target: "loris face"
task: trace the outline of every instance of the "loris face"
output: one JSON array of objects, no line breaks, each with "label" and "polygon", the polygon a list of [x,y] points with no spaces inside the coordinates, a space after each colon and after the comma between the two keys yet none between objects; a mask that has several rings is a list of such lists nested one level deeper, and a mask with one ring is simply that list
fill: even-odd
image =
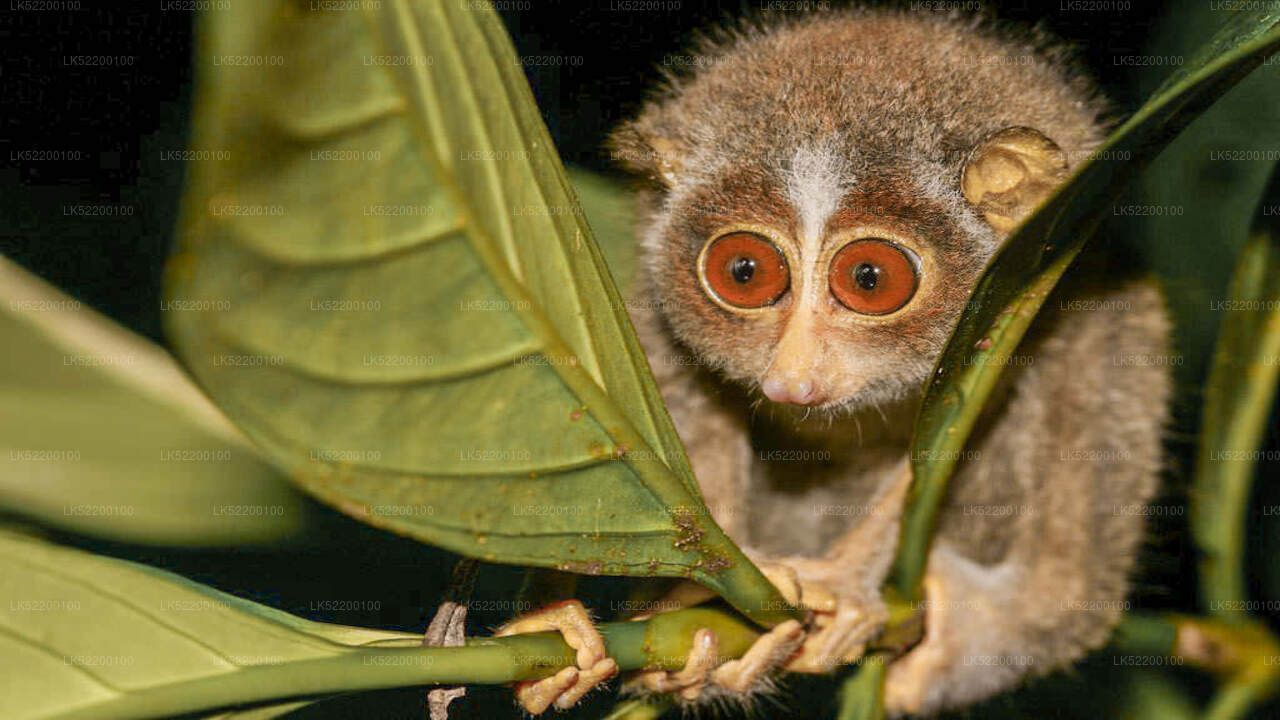
[{"label": "loris face", "polygon": [[853,410],[910,396],[922,387],[982,270],[1008,232],[1067,176],[1068,153],[1082,155],[1098,141],[1096,111],[1086,90],[1046,57],[1016,64],[989,62],[1007,46],[944,21],[919,23],[897,13],[852,12],[843,23],[800,20],[762,32],[747,31],[710,48],[697,73],[674,83],[613,137],[614,149],[627,165],[656,181],[643,234],[648,287],[676,335],[704,363],[773,402],[805,405],[830,411]]},{"label": "loris face", "polygon": [[767,166],[731,166],[686,189],[672,190],[647,242],[649,277],[676,334],[704,361],[775,402],[800,404],[831,410],[887,402],[923,385],[981,268],[996,247],[994,233],[928,182],[865,167],[856,172],[853,151],[829,143],[826,147],[779,148]]}]

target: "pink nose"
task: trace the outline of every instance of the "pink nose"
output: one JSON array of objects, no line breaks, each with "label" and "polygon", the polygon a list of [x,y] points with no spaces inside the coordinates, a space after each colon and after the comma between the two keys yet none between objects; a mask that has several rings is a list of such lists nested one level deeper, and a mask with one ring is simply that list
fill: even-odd
[{"label": "pink nose", "polygon": [[791,378],[781,379],[769,377],[762,382],[761,388],[764,393],[771,401],[779,403],[792,403],[802,405],[812,405],[820,403],[821,399],[813,383],[807,380]]}]

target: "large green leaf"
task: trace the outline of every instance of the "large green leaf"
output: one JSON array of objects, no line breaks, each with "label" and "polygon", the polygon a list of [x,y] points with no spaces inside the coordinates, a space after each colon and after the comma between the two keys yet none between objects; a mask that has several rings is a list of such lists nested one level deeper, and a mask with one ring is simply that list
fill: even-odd
[{"label": "large green leaf", "polygon": [[391,0],[350,12],[304,12],[293,1],[269,0],[206,14],[200,27],[198,90],[192,147],[211,159],[194,164],[184,200],[178,249],[168,268],[168,331],[186,363],[230,418],[310,492],[366,522],[489,561],[547,566],[584,573],[690,576],[708,585],[759,622],[771,625],[794,612],[711,520],[606,267],[585,223],[498,17],[485,4]]},{"label": "large green leaf", "polygon": [[0,716],[14,718],[60,717],[109,718],[155,717],[312,693],[421,683],[390,667],[361,672],[359,665],[390,651],[367,649],[373,644],[406,647],[422,644],[420,636],[321,624],[306,621],[190,583],[178,577],[128,562],[101,557],[0,531],[0,584],[5,602],[0,611]]},{"label": "large green leaf", "polygon": [[[224,718],[272,718],[302,699],[363,690],[435,684],[499,684],[545,676],[573,663],[574,653],[557,632],[467,640],[466,647],[424,648],[421,635],[310,622],[197,584],[167,572],[48,543],[35,538],[0,530],[0,670],[0,718],[93,719],[165,717],[224,709]],[[600,626],[609,652],[624,670],[683,667],[695,629],[709,626],[720,636],[725,657],[739,657],[760,635],[738,616],[719,610],[697,608],[662,614],[646,622],[607,623]],[[254,710],[237,709],[252,704],[268,705]]]},{"label": "large green leaf", "polygon": [[1280,11],[1269,9],[1235,13],[1204,47],[1167,80],[1143,106],[1102,144],[1095,156],[1081,165],[1061,188],[1015,230],[985,272],[938,363],[917,420],[911,455],[914,477],[891,581],[909,598],[918,595],[936,513],[961,450],[1000,374],[1050,291],[1108,211],[1112,200],[1187,124],[1260,63],[1266,55],[1280,47]]},{"label": "large green leaf", "polygon": [[[1256,218],[1254,232],[1241,253],[1224,303],[1224,318],[1206,389],[1201,431],[1192,496],[1192,528],[1201,553],[1200,582],[1202,598],[1210,613],[1227,620],[1240,620],[1248,597],[1244,573],[1244,537],[1248,522],[1247,511],[1258,454],[1280,377],[1280,221],[1271,213],[1276,205],[1268,203]],[[1274,174],[1267,200],[1280,199],[1280,175]]]},{"label": "large green leaf", "polygon": [[0,508],[60,529],[126,542],[189,546],[274,544],[298,537],[307,523],[311,503],[258,455],[163,349],[131,333],[4,258],[0,258],[0,389]]}]

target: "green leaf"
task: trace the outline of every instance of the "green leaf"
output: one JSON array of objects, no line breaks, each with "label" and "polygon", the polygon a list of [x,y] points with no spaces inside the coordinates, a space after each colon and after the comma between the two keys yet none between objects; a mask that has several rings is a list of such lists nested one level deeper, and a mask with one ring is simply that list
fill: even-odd
[{"label": "green leaf", "polygon": [[363,684],[387,688],[398,671],[388,667],[360,671],[363,645],[411,646],[422,642],[419,636],[311,623],[189,582],[171,574],[0,531],[0,579],[7,601],[0,609],[0,717],[154,717],[303,694],[357,688]]},{"label": "green leaf", "polygon": [[303,12],[292,2],[244,3],[202,18],[193,146],[213,158],[195,165],[184,197],[179,247],[168,268],[169,334],[199,381],[230,417],[304,488],[362,521],[486,560],[597,574],[688,576],[706,584],[758,622],[771,625],[795,613],[711,520],[616,291],[539,116],[504,28],[488,5],[391,0],[359,12]]},{"label": "green leaf", "polygon": [[6,259],[0,260],[0,387],[0,508],[56,528],[117,541],[165,545],[216,546],[275,544],[298,537],[307,523],[311,504],[266,463],[200,391],[165,350],[124,329]]},{"label": "green leaf", "polygon": [[265,705],[227,710],[203,717],[202,720],[272,720],[276,718],[285,716],[294,711],[314,703],[314,700],[301,700],[277,704]]},{"label": "green leaf", "polygon": [[891,580],[908,599],[918,595],[937,509],[944,498],[946,485],[960,452],[999,376],[1050,291],[1109,210],[1111,201],[1185,126],[1280,46],[1280,10],[1235,13],[1211,40],[1161,85],[1152,97],[1102,144],[1093,158],[1082,164],[1055,194],[1013,232],[985,272],[936,367],[917,420],[911,456],[914,477]]},{"label": "green leaf", "polygon": [[[0,587],[5,600],[0,616],[0,717],[83,719],[163,717],[228,708],[223,717],[271,717],[304,698],[364,690],[435,684],[498,684],[543,677],[573,663],[575,654],[557,632],[490,638],[470,638],[462,648],[423,648],[421,635],[311,622],[205,587],[166,572],[49,543],[27,536],[0,530]],[[694,629],[707,626],[718,634],[725,657],[740,657],[760,634],[734,614],[704,607],[661,614],[647,621],[601,624],[608,652],[624,670],[651,668],[679,669],[686,662]],[[255,703],[271,707],[246,708]]]},{"label": "green leaf", "polygon": [[[1200,584],[1202,599],[1211,614],[1228,621],[1244,619],[1243,603],[1248,597],[1244,573],[1244,543],[1248,506],[1256,463],[1280,376],[1280,222],[1275,218],[1275,204],[1266,204],[1256,217],[1254,231],[1241,252],[1223,305],[1224,317],[1206,388],[1200,439],[1192,494],[1191,526],[1200,552]],[[1269,200],[1280,199],[1280,174],[1273,174],[1271,186],[1265,196]]]}]

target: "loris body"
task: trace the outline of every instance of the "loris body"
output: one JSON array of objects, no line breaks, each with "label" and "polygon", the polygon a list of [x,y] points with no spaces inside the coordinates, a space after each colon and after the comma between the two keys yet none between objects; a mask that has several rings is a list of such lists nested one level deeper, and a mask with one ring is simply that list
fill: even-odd
[{"label": "loris body", "polygon": [[[1013,226],[1098,144],[1104,134],[1093,89],[1038,38],[940,15],[864,10],[821,14],[745,30],[708,46],[695,74],[675,80],[614,137],[615,150],[631,168],[652,179],[641,234],[645,270],[633,319],[714,517],[754,558],[794,570],[799,592],[834,594],[838,609],[821,614],[792,669],[820,670],[856,657],[885,620],[879,593],[896,546],[912,421],[927,379],[982,269]],[[1148,285],[1105,274],[1052,297],[1003,379],[954,476],[928,565],[925,640],[889,668],[886,700],[894,712],[931,712],[972,702],[1007,688],[1025,675],[1060,667],[1103,643],[1118,620],[1142,527],[1140,507],[1155,490],[1169,380],[1158,358],[1165,352],[1166,322],[1158,293]]]}]

